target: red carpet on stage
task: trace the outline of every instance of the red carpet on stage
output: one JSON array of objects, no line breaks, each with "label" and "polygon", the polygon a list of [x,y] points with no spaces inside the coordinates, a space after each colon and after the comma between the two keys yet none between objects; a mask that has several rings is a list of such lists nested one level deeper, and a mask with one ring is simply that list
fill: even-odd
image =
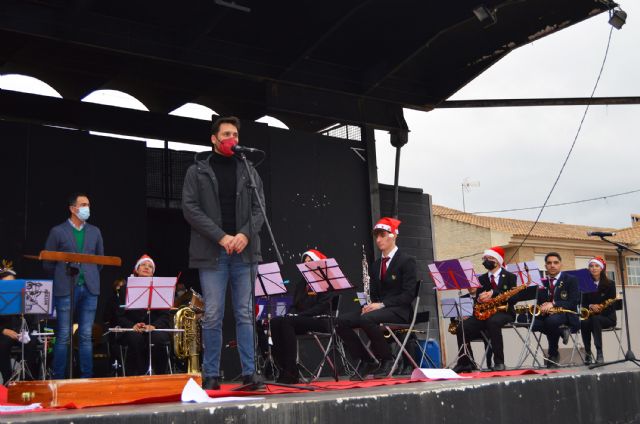
[{"label": "red carpet on stage", "polygon": [[[407,378],[391,378],[385,379],[358,381],[343,380],[338,382],[332,381],[315,382],[308,385],[313,387],[317,392],[377,387],[433,381],[428,379],[411,380]],[[223,384],[220,390],[211,390],[207,392],[210,397],[249,396],[261,396],[281,394],[304,393],[314,393],[307,390],[267,385],[267,389],[263,391],[250,392],[246,391],[231,391],[238,384]],[[470,378],[464,380],[500,377],[507,377],[538,374],[539,375],[561,372],[557,370],[510,370],[497,372],[476,372],[462,375]],[[124,404],[139,404],[173,402],[180,402],[180,395],[170,396],[140,398]],[[0,415],[20,413],[37,413],[55,410],[68,409],[78,409],[92,406],[78,401],[78,404],[68,404],[60,408],[51,408],[20,412],[0,412]],[[7,403],[7,390],[4,386],[0,386],[0,406],[11,405]],[[304,382],[300,386],[305,386]]]}]

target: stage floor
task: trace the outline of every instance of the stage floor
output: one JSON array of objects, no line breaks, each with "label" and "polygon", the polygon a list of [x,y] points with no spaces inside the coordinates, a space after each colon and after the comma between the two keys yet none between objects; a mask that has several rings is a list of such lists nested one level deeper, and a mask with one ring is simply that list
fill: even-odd
[{"label": "stage floor", "polygon": [[592,370],[582,367],[561,369],[556,373],[544,375],[529,375],[420,382],[374,387],[286,394],[253,394],[261,400],[243,400],[211,404],[180,403],[176,402],[60,410],[61,411],[25,413],[17,415],[0,415],[0,422],[15,423],[131,423],[230,423],[254,422],[262,424],[325,423],[423,423],[427,422],[448,423],[516,422],[569,423],[625,423],[640,422],[640,368],[631,363],[623,363]]}]

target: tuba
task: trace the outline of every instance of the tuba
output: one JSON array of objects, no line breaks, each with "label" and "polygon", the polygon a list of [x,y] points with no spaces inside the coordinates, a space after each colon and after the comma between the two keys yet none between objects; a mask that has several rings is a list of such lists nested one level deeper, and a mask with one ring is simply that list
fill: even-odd
[{"label": "tuba", "polygon": [[189,307],[186,306],[179,309],[176,313],[174,319],[174,328],[184,330],[184,331],[174,333],[174,350],[176,357],[183,360],[187,359],[187,373],[192,374],[196,374],[200,373],[199,357],[201,345],[200,328],[199,320],[195,311]]}]

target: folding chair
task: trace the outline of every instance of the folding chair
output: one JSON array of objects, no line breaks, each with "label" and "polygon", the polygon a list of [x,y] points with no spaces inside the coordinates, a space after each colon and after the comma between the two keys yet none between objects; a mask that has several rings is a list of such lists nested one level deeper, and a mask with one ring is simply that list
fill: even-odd
[{"label": "folding chair", "polygon": [[[330,356],[333,343],[337,343],[337,348],[340,356],[345,360],[344,350],[339,337],[332,338],[332,331],[328,332],[322,332],[310,331],[305,334],[297,337],[298,348],[297,363],[300,376],[302,380],[308,383],[319,379],[323,371],[325,363],[328,363],[333,371],[336,372],[336,366]],[[299,342],[306,339],[314,341],[318,347],[322,354],[322,359],[312,372],[301,360],[299,353]],[[332,307],[334,315],[334,320],[338,318],[342,299],[342,295],[337,295],[332,300]],[[326,345],[322,343],[321,339],[327,340]],[[307,372],[309,379],[302,374]],[[321,320],[324,317],[316,317]]]},{"label": "folding chair", "polygon": [[[617,323],[614,327],[604,328],[602,329],[602,333],[613,333],[614,336],[616,336],[616,340],[618,340],[618,359],[624,357],[624,350],[622,346],[622,328],[623,324],[617,325]],[[620,322],[624,320],[624,314],[622,313],[622,309],[624,306],[624,302],[622,302],[622,299],[618,299],[614,305],[616,312],[617,318],[616,323]]]},{"label": "folding chair", "polygon": [[[414,329],[418,312],[420,298],[419,293],[422,281],[418,280],[416,285],[416,289],[414,303],[412,318],[410,324],[398,323],[380,323],[380,326],[389,334],[392,339],[400,348],[394,359],[394,363],[387,377],[391,377],[395,371],[402,355],[404,354],[405,356],[415,368],[419,368],[412,355],[407,351],[406,346],[409,339]],[[406,333],[401,343],[396,333],[402,331]],[[428,319],[428,315],[426,315],[427,321]]]}]

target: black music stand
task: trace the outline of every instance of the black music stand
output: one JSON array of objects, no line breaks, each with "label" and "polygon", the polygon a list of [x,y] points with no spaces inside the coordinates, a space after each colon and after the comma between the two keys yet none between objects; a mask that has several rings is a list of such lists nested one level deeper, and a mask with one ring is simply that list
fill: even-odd
[{"label": "black music stand", "polygon": [[[334,294],[337,292],[346,290],[353,289],[353,285],[347,279],[334,258],[329,258],[323,260],[304,262],[297,265],[298,268],[303,275],[310,288],[317,294],[327,292]],[[336,331],[334,319],[333,302],[329,301],[329,323],[331,330],[331,335],[329,341],[333,364],[334,364],[333,371],[335,381],[339,381],[336,358],[337,344],[338,335]],[[339,352],[344,361],[348,363],[342,352]],[[326,360],[327,355],[324,356],[322,364]]]},{"label": "black music stand", "polygon": [[628,361],[640,366],[640,362],[634,354],[631,348],[631,342],[629,325],[627,304],[626,287],[624,275],[623,251],[627,251],[639,256],[640,256],[640,252],[639,252],[628,247],[623,244],[616,242],[610,240],[601,235],[600,239],[615,246],[618,254],[618,262],[620,266],[621,281],[623,297],[623,305],[626,329],[627,345],[627,350],[624,359],[596,364],[590,365],[588,369],[592,369],[607,365],[626,362]]},{"label": "black music stand", "polygon": [[261,264],[258,266],[255,284],[255,298],[264,298],[266,311],[265,316],[267,327],[267,348],[268,362],[274,371],[276,369],[272,354],[271,346],[273,344],[271,336],[271,320],[272,314],[270,302],[271,297],[287,293],[287,289],[285,286],[281,275],[279,266],[277,262],[271,262],[273,263]]},{"label": "black music stand", "polygon": [[456,363],[464,353],[468,358],[477,368],[477,364],[470,353],[466,339],[463,322],[465,317],[472,315],[464,315],[465,311],[461,306],[460,301],[463,299],[461,291],[464,289],[476,289],[482,287],[470,261],[454,260],[437,261],[432,264],[428,265],[429,272],[434,282],[435,287],[439,291],[458,290],[458,301],[453,303],[459,324],[459,331],[462,331],[462,337],[463,343],[457,353]]},{"label": "black music stand", "polygon": [[[129,277],[127,281],[125,309],[146,309],[147,313],[148,325],[151,325],[151,310],[170,310],[173,306],[175,291],[175,286],[177,281],[177,277]],[[152,362],[151,336],[152,331],[148,331],[148,344],[149,366],[146,375],[153,375]]]}]

